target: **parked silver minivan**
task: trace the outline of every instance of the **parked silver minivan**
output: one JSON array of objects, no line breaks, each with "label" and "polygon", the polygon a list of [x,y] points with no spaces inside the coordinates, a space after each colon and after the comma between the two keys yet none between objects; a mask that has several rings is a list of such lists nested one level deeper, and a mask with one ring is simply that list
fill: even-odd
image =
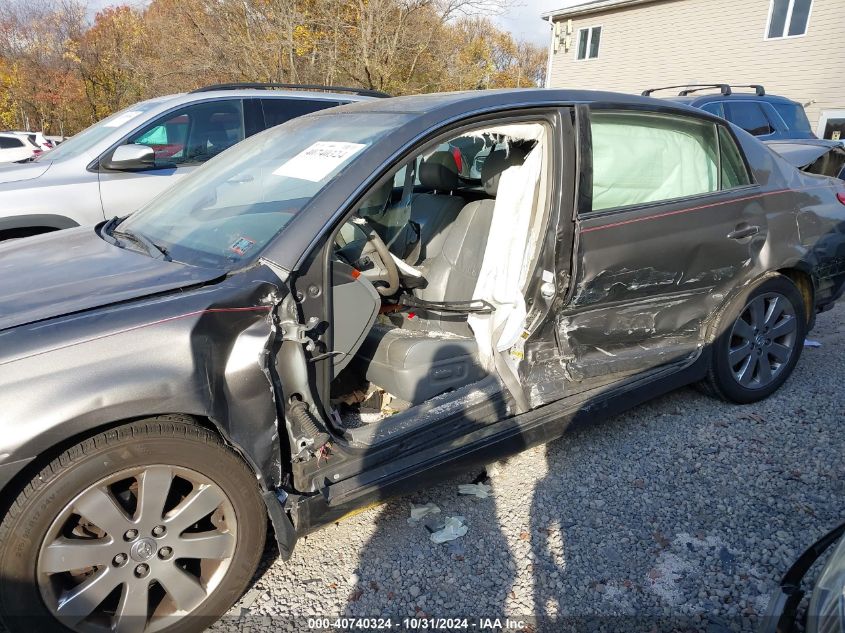
[{"label": "parked silver minivan", "polygon": [[[386,95],[372,91],[332,87],[267,84],[226,84],[140,102],[95,124],[30,162],[0,167],[0,240],[31,235],[72,226],[93,224],[115,216],[124,216],[136,210],[209,159],[248,136],[301,115],[342,104]],[[310,91],[289,89],[304,88]]]}]

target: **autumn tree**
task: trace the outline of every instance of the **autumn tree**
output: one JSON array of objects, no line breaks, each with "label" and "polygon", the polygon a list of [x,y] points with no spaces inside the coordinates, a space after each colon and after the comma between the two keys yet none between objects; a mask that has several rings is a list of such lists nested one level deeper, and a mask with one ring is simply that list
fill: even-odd
[{"label": "autumn tree", "polygon": [[58,132],[65,126],[75,130],[86,123],[80,116],[80,90],[75,64],[65,56],[67,43],[80,36],[85,28],[85,6],[74,0],[6,0],[0,7],[0,111],[4,126],[12,127],[31,126]]},{"label": "autumn tree", "polygon": [[545,58],[542,48],[515,40],[489,20],[506,5],[507,0],[156,0],[137,6],[113,6],[98,13],[89,24],[82,0],[7,0],[0,8],[0,125],[60,126],[70,133],[140,99],[189,90],[212,83],[253,81],[285,83],[345,84],[381,90],[397,95],[449,90],[532,86],[542,81]]},{"label": "autumn tree", "polygon": [[138,53],[143,46],[145,33],[143,17],[141,13],[127,6],[120,6],[106,9],[97,14],[93,25],[77,40],[69,43],[67,55],[76,65],[83,84],[86,100],[92,116],[96,120],[137,101],[143,94],[142,74],[138,66]]}]

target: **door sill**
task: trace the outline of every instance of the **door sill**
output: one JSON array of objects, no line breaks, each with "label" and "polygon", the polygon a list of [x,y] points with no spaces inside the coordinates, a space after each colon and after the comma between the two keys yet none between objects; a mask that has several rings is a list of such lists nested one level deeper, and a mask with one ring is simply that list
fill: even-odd
[{"label": "door sill", "polygon": [[490,418],[503,418],[502,409],[506,408],[500,380],[494,376],[489,376],[479,381],[435,397],[423,403],[375,422],[354,428],[344,429],[344,438],[354,447],[370,447],[394,441],[401,437],[447,420],[456,420],[480,422]]}]

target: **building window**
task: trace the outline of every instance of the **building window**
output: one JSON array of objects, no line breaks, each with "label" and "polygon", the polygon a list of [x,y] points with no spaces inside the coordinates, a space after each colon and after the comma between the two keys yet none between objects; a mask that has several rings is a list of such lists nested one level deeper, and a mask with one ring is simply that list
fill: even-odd
[{"label": "building window", "polygon": [[771,0],[768,25],[766,39],[774,39],[806,35],[813,0]]},{"label": "building window", "polygon": [[592,59],[598,58],[602,27],[598,26],[596,27],[579,29],[577,56],[577,60]]}]

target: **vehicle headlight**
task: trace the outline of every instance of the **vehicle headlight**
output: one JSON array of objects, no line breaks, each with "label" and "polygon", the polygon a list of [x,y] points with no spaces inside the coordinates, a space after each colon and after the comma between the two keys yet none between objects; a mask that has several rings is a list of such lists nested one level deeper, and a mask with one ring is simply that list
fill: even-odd
[{"label": "vehicle headlight", "polygon": [[842,537],[837,545],[831,558],[822,571],[812,594],[807,615],[807,633],[845,633],[845,537]]}]

